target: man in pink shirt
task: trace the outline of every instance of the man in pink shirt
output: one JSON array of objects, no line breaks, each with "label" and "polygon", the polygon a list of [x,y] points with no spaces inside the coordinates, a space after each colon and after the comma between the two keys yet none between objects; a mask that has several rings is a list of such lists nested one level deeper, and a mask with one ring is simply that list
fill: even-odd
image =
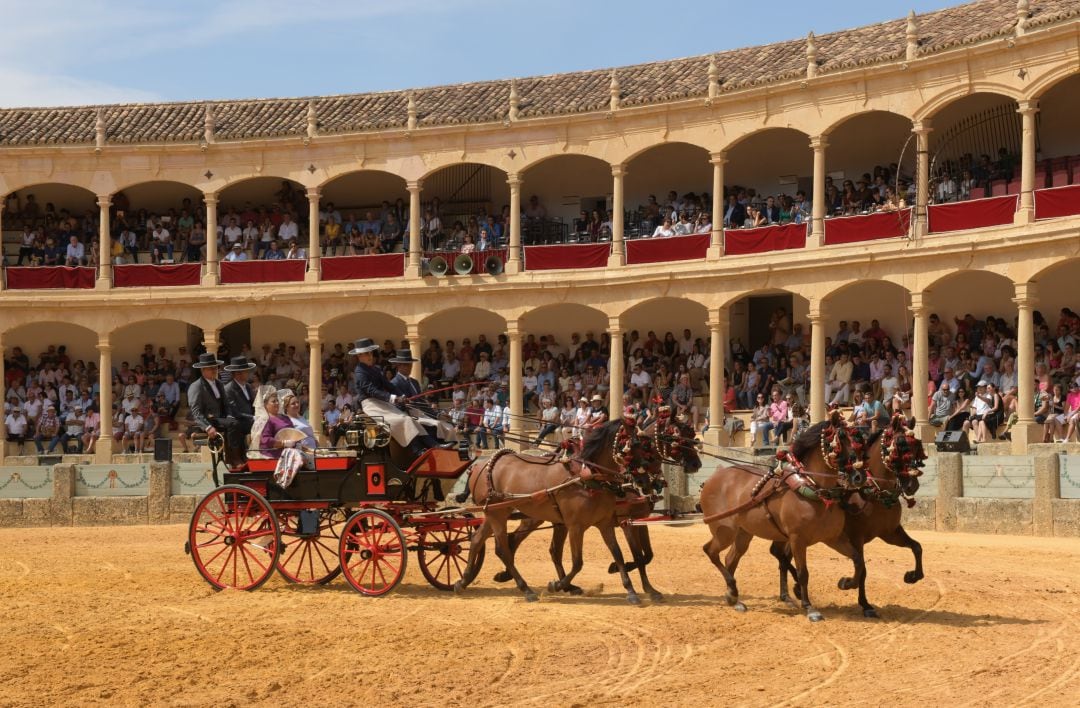
[{"label": "man in pink shirt", "polygon": [[[788,410],[788,404],[783,398],[779,389],[774,388],[772,392],[772,399],[769,405],[769,419],[762,428],[763,433],[764,446],[770,446],[770,431],[776,431],[780,424],[784,422],[787,418]],[[779,432],[777,433],[775,445],[779,443]]]}]

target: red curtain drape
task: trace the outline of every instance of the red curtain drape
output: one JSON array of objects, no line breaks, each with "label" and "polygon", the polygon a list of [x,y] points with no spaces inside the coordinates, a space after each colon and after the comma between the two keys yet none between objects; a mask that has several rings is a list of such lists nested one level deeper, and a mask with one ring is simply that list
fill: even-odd
[{"label": "red curtain drape", "polygon": [[626,242],[626,264],[637,264],[704,259],[710,243],[710,234],[695,234],[684,236],[676,236],[664,238],[635,239]]},{"label": "red curtain drape", "polygon": [[39,266],[41,267],[6,267],[7,277],[6,282],[8,289],[92,289],[95,285],[96,269],[92,267]]},{"label": "red curtain drape", "polygon": [[1013,223],[1019,196],[1015,194],[1003,196],[928,206],[929,232],[939,233],[996,226]]},{"label": "red curtain drape", "polygon": [[805,247],[808,228],[806,224],[788,224],[748,229],[725,229],[725,255],[741,255],[783,250],[800,249]]},{"label": "red curtain drape", "polygon": [[197,263],[186,264],[164,265],[140,264],[117,265],[113,267],[115,287],[191,286],[200,284],[201,265]]},{"label": "red curtain drape", "polygon": [[[483,251],[475,251],[469,254],[473,261],[473,267],[469,274],[486,274],[485,265],[486,260],[491,256],[496,256],[500,258],[505,265],[508,255],[508,249],[504,248],[502,249],[490,249]],[[424,257],[429,260],[437,256],[445,258],[450,268],[450,272],[453,272],[454,261],[461,254],[460,251],[451,251],[447,252],[439,251],[424,252]]]},{"label": "red curtain drape", "polygon": [[222,284],[238,284],[276,282],[303,282],[307,261],[303,259],[287,259],[283,260],[221,261],[220,265],[220,279]]},{"label": "red curtain drape", "polygon": [[610,243],[598,243],[596,244],[578,244],[539,246],[528,246],[524,248],[525,254],[525,270],[533,270],[593,268],[606,267],[610,250]]},{"label": "red curtain drape", "polygon": [[1068,186],[1038,190],[1034,191],[1035,211],[1035,217],[1039,219],[1069,216],[1080,214],[1080,184]]},{"label": "red curtain drape", "polygon": [[894,212],[883,212],[864,215],[827,219],[824,224],[826,245],[842,244],[905,236],[910,230],[911,208]]},{"label": "red curtain drape", "polygon": [[390,277],[400,277],[404,275],[406,253],[391,253],[386,254],[354,256],[326,257],[321,259],[321,280],[326,281],[333,281]]}]

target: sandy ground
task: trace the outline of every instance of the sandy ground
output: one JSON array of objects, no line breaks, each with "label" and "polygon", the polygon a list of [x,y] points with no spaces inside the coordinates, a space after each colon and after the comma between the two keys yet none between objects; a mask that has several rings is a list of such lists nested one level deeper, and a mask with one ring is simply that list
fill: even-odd
[{"label": "sandy ground", "polygon": [[[185,526],[158,527],[0,530],[0,705],[241,705],[255,703],[279,705],[645,705],[902,704],[976,705],[1075,704],[1080,693],[1080,540],[916,533],[925,545],[927,578],[916,586],[903,585],[902,575],[911,565],[909,552],[876,543],[869,548],[870,596],[883,618],[863,620],[852,593],[836,590],[836,579],[850,567],[825,548],[811,549],[812,593],[827,621],[815,625],[775,598],[775,566],[765,544],[757,540],[738,571],[748,612],[741,615],[723,604],[720,576],[701,552],[703,527],[656,529],[657,557],[651,575],[667,602],[628,607],[594,530],[586,538],[586,565],[580,579],[589,597],[546,596],[528,605],[513,588],[492,583],[492,555],[478,582],[462,596],[438,592],[425,583],[412,557],[405,581],[386,598],[364,598],[339,579],[323,589],[291,586],[276,577],[255,593],[213,592],[183,553]],[[521,549],[521,570],[537,589],[553,576],[546,557],[546,539],[534,538]]]}]

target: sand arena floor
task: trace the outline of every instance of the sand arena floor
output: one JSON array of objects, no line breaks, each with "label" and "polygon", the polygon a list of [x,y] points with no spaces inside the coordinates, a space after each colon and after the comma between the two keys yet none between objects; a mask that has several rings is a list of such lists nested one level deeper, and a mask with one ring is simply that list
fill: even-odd
[{"label": "sand arena floor", "polygon": [[[669,598],[662,604],[628,607],[595,531],[586,536],[586,565],[580,579],[589,597],[546,596],[528,605],[513,588],[492,583],[493,555],[477,583],[460,597],[436,591],[421,578],[413,557],[404,583],[388,597],[369,599],[354,593],[340,577],[325,589],[291,586],[276,577],[255,593],[212,592],[182,551],[186,527],[0,529],[0,705],[364,705],[810,705],[1018,705],[1028,703],[1076,705],[1080,685],[1080,540],[950,535],[921,532],[928,578],[911,587],[901,581],[911,562],[909,552],[875,543],[869,548],[870,600],[880,607],[881,620],[863,620],[852,593],[836,590],[836,580],[850,566],[823,547],[812,549],[812,593],[827,621],[815,625],[775,598],[775,565],[762,541],[755,542],[738,572],[748,612],[740,615],[723,604],[721,578],[701,552],[703,527],[656,529],[652,579]],[[552,577],[544,539],[534,538],[521,549],[521,570],[537,590]]]}]

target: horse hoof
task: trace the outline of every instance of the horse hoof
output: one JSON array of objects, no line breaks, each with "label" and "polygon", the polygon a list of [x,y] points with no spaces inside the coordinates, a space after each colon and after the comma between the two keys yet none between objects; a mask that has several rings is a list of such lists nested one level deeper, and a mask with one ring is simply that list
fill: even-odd
[{"label": "horse hoof", "polygon": [[581,587],[574,585],[570,585],[567,589],[568,593],[573,596],[578,596],[583,595],[583,590]]},{"label": "horse hoof", "polygon": [[550,581],[547,585],[548,591],[553,593],[558,592],[562,590],[561,585],[559,581]]},{"label": "horse hoof", "polygon": [[524,598],[526,602],[537,602],[539,598],[534,591],[529,590],[524,593]]},{"label": "horse hoof", "polygon": [[497,573],[493,576],[493,581],[499,583],[503,583],[508,582],[512,580],[512,576],[509,572],[504,570]]},{"label": "horse hoof", "polygon": [[[623,565],[626,571],[626,572],[630,573],[637,569],[637,564],[634,562],[630,562]],[[615,574],[619,573],[618,566],[613,562],[609,564],[608,573],[611,574]]]},{"label": "horse hoof", "polygon": [[838,582],[838,588],[842,590],[850,590],[855,588],[856,584],[853,578],[843,577]]},{"label": "horse hoof", "polygon": [[629,604],[636,606],[640,606],[642,604],[640,599],[638,595],[634,594],[630,594],[627,598]]},{"label": "horse hoof", "polygon": [[665,598],[663,594],[658,592],[650,593],[650,598],[652,602],[659,603],[664,602]]},{"label": "horse hoof", "polygon": [[618,569],[617,565],[613,562],[610,562],[608,570],[608,574],[614,574],[618,573]]},{"label": "horse hoof", "polygon": [[807,617],[809,621],[814,622],[819,622],[824,619],[821,613],[815,610],[811,610],[807,612]]},{"label": "horse hoof", "polygon": [[878,618],[879,616],[874,607],[867,607],[863,609],[863,614],[865,618]]},{"label": "horse hoof", "polygon": [[740,601],[736,601],[732,606],[734,610],[741,613],[745,613],[747,610],[745,604]]},{"label": "horse hoof", "polygon": [[925,576],[921,572],[915,571],[909,571],[904,574],[904,582],[908,584],[915,584]]},{"label": "horse hoof", "polygon": [[725,602],[730,606],[735,606],[739,601],[737,596],[730,593],[725,594]]},{"label": "horse hoof", "polygon": [[791,600],[790,596],[786,593],[783,593],[779,595],[779,600],[782,602],[786,603],[791,602]]}]

